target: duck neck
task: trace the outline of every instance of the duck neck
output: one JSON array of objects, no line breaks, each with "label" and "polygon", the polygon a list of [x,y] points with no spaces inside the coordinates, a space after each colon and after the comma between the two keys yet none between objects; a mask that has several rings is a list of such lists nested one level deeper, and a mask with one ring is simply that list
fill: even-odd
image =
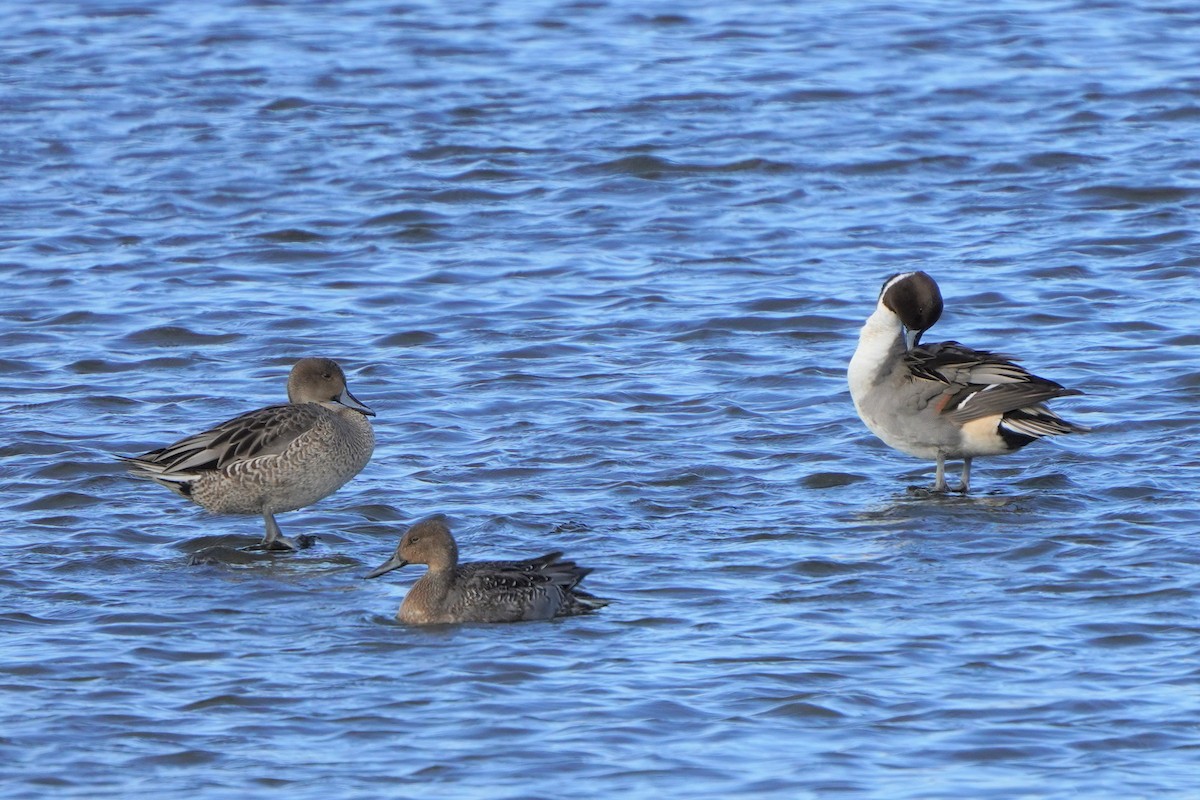
[{"label": "duck neck", "polygon": [[428,570],[424,579],[432,586],[437,587],[441,594],[447,593],[455,580],[458,556],[456,544],[452,540],[445,543],[443,547],[436,548],[433,553],[429,554],[427,562]]},{"label": "duck neck", "polygon": [[426,573],[411,589],[410,595],[419,607],[434,608],[440,606],[449,593],[454,583],[455,569],[453,565],[447,566],[443,564],[438,565],[430,564]]},{"label": "duck neck", "polygon": [[358,411],[339,404],[332,404],[333,410],[337,413],[354,428],[373,438],[373,429],[368,417],[364,414]]},{"label": "duck neck", "polygon": [[375,441],[373,429],[368,417],[356,410],[337,403],[326,402],[319,404],[335,414],[344,430],[351,434],[348,440],[356,458],[361,459],[364,466],[369,459],[374,447]]},{"label": "duck neck", "polygon": [[864,389],[877,381],[890,370],[892,364],[907,351],[901,322],[896,314],[880,303],[861,329],[858,345],[850,363],[848,376],[852,394],[857,394],[856,389]]}]

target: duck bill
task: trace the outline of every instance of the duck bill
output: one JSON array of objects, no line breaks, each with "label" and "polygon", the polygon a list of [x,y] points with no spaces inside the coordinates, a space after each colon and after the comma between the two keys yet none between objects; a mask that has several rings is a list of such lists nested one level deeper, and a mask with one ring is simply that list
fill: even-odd
[{"label": "duck bill", "polygon": [[924,331],[908,329],[906,328],[904,332],[905,337],[906,349],[910,351],[917,346]]},{"label": "duck bill", "polygon": [[375,416],[375,412],[355,398],[347,388],[340,395],[335,398],[336,402],[361,413],[367,416]]},{"label": "duck bill", "polygon": [[364,579],[373,579],[396,569],[406,566],[408,562],[402,559],[397,555],[393,555],[390,559],[371,572],[364,576]]}]

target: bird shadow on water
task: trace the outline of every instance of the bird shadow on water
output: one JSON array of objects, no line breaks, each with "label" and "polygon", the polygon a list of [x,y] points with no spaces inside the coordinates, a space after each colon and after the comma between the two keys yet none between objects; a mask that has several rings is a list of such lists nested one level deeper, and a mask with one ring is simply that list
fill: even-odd
[{"label": "bird shadow on water", "polygon": [[920,518],[965,509],[991,509],[1004,508],[1019,502],[1022,498],[1018,496],[995,494],[964,494],[956,492],[936,492],[926,487],[909,486],[902,492],[896,492],[885,498],[878,498],[859,511],[854,517],[861,520],[875,520],[901,518]]},{"label": "bird shadow on water", "polygon": [[259,538],[227,534],[197,537],[176,545],[172,548],[186,553],[186,566],[210,566],[241,567],[302,561],[306,563],[319,562],[342,563],[346,558],[321,546],[321,535],[302,534],[291,537],[299,549],[261,549]]},{"label": "bird shadow on water", "polygon": [[1014,491],[1011,487],[969,494],[935,492],[925,487],[908,487],[904,492],[871,501],[848,517],[856,525],[884,525],[889,528],[909,523],[913,534],[932,533],[940,529],[970,526],[974,528],[985,522],[1004,523],[1051,521],[1077,517],[1086,511],[1088,498],[1072,490],[1038,488],[1027,491]]}]

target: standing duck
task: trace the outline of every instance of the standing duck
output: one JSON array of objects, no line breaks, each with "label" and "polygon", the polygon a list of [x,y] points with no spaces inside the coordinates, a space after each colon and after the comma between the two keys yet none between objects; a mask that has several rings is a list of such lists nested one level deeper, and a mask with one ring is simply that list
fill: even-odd
[{"label": "standing duck", "polygon": [[875,310],[863,327],[848,372],[849,387],[857,412],[868,428],[889,446],[915,457],[936,461],[935,492],[948,492],[945,476],[945,459],[962,459],[961,493],[969,491],[971,463],[975,457],[1005,454],[1019,449],[1044,436],[1084,432],[1089,429],[1062,419],[1043,404],[1046,400],[1083,393],[1034,375],[1001,354],[972,349],[953,341],[920,345],[921,336],[938,321],[944,306],[937,283],[923,271],[896,274],[884,281]]},{"label": "standing duck", "polygon": [[287,382],[288,404],[261,407],[170,445],[136,457],[123,457],[135,475],[153,480],[214,513],[261,514],[265,525],[264,539],[253,549],[294,550],[298,546],[282,535],[274,515],[308,506],[336,491],[364,468],[373,453],[374,435],[367,417],[375,413],[356,399],[347,389],[345,375],[337,363],[327,358],[305,358],[294,364]]}]

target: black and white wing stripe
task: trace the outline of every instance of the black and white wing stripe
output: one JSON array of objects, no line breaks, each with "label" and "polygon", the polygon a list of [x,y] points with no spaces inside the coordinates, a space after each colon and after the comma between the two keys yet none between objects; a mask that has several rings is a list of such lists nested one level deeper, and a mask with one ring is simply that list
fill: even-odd
[{"label": "black and white wing stripe", "polygon": [[914,347],[904,358],[913,377],[943,383],[945,399],[939,403],[942,412],[960,424],[995,415],[1002,415],[1001,426],[1018,435],[1035,438],[1045,435],[1085,431],[1084,427],[1063,420],[1041,403],[1055,398],[1082,394],[1080,390],[1066,388],[1055,382],[1032,374],[1005,355],[972,349],[952,341]]}]

